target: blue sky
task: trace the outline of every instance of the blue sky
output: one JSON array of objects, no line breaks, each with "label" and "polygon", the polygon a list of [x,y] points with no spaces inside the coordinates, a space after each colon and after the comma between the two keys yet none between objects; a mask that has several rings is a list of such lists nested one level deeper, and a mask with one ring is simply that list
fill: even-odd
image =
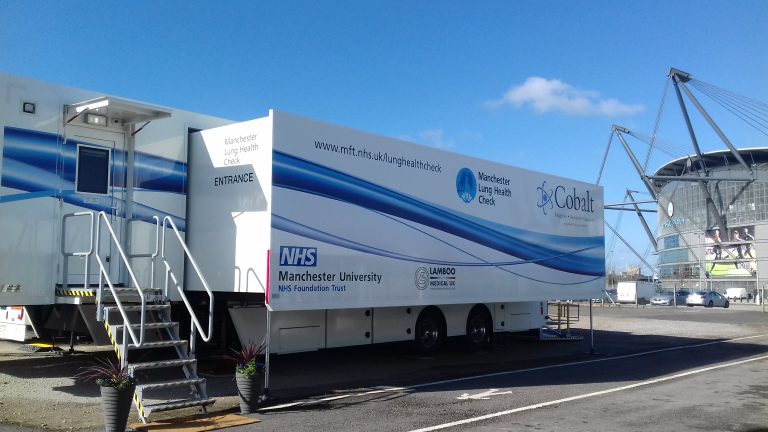
[{"label": "blue sky", "polygon": [[[595,183],[613,123],[647,134],[653,131],[669,67],[691,72],[699,80],[768,103],[768,54],[768,1],[499,1],[477,2],[439,1],[256,1],[249,2],[145,1],[75,1],[71,2],[2,0],[0,4],[0,70],[28,77],[241,121],[266,115],[269,107],[332,123]],[[622,202],[626,189],[645,190],[617,142],[613,142],[603,180],[606,202]],[[669,90],[659,131],[660,140],[691,148],[674,94]],[[737,147],[768,146],[767,136],[716,111],[712,114]],[[618,228],[642,254],[649,244],[632,215],[624,214]],[[620,267],[639,262],[617,241],[613,261]],[[723,149],[722,143],[706,135],[708,128],[699,121],[703,150]],[[671,154],[653,153],[649,171],[672,159]],[[631,143],[642,160],[648,147]],[[618,224],[616,212],[607,212],[606,220]]]}]

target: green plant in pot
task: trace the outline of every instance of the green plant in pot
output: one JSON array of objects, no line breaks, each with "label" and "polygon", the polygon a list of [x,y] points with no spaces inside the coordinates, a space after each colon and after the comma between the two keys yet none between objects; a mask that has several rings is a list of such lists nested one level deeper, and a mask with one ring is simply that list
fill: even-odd
[{"label": "green plant in pot", "polygon": [[249,414],[254,412],[258,408],[258,404],[264,388],[264,365],[266,346],[264,341],[258,345],[252,342],[243,345],[239,351],[235,351],[231,358],[236,362],[235,371],[235,375],[240,401],[240,412],[243,414]]},{"label": "green plant in pot", "polygon": [[121,432],[125,431],[133,397],[137,381],[115,356],[108,358],[96,358],[93,364],[81,368],[81,372],[76,375],[75,379],[82,381],[95,381],[100,388],[106,432]]}]

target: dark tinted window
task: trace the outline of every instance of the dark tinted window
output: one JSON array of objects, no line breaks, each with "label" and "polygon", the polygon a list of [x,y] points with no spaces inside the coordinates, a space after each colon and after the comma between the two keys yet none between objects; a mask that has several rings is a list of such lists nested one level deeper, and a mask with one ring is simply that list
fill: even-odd
[{"label": "dark tinted window", "polygon": [[667,249],[680,247],[680,240],[679,235],[673,235],[664,238],[664,248]]},{"label": "dark tinted window", "polygon": [[78,146],[77,187],[77,191],[89,193],[108,194],[109,170],[109,150],[83,146]]}]

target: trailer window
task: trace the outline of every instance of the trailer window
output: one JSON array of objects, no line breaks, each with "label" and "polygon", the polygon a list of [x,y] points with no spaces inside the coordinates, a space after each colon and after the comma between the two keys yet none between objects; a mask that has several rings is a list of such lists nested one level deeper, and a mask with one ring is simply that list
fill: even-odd
[{"label": "trailer window", "polygon": [[78,146],[77,165],[77,183],[76,188],[77,192],[104,194],[108,194],[109,172],[109,165],[110,153],[108,149],[94,148],[96,147]]}]

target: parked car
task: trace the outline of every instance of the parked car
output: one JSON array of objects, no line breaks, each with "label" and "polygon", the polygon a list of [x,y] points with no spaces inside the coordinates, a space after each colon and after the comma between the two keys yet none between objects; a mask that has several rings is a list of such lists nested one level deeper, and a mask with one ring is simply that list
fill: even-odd
[{"label": "parked car", "polygon": [[689,295],[686,300],[687,306],[692,307],[696,305],[699,305],[707,307],[718,307],[729,308],[729,300],[721,294],[715,291],[699,291]]},{"label": "parked car", "polygon": [[726,289],[725,296],[730,300],[751,300],[751,294],[748,293],[746,288],[732,287]]},{"label": "parked car", "polygon": [[690,293],[684,290],[680,290],[676,292],[669,291],[654,295],[651,299],[651,305],[685,305],[687,301],[687,298]]}]

